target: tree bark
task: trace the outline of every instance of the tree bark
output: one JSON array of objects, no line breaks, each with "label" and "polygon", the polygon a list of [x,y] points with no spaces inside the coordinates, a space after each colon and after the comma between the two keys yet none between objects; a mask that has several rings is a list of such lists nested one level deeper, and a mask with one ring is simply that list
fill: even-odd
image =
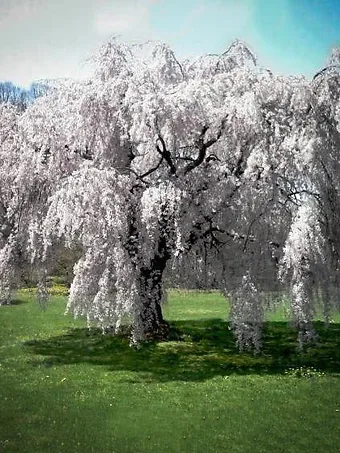
[{"label": "tree bark", "polygon": [[[163,206],[161,217],[159,220],[159,227],[160,235],[158,241],[155,246],[153,255],[148,266],[144,266],[140,267],[140,263],[144,261],[141,254],[139,244],[143,239],[138,228],[138,205],[131,205],[129,229],[129,239],[126,245],[130,258],[136,269],[140,301],[139,310],[136,321],[136,327],[139,326],[146,337],[161,338],[166,337],[169,330],[168,324],[164,319],[162,311],[163,289],[163,276],[166,265],[171,256],[171,249],[169,245],[169,239],[167,235],[168,219],[165,213],[165,207]],[[138,190],[137,186],[134,190]]]},{"label": "tree bark", "polygon": [[168,324],[164,319],[162,311],[163,289],[163,276],[166,265],[170,257],[170,254],[167,248],[167,244],[165,236],[159,239],[158,247],[154,257],[151,261],[150,266],[141,268],[140,273],[139,282],[141,302],[141,310],[140,317],[146,336],[157,337],[162,337],[167,336],[169,328]]}]

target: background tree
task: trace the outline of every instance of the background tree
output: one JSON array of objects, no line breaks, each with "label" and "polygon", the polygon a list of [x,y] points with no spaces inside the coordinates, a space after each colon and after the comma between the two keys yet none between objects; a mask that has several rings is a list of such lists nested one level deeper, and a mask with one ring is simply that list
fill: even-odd
[{"label": "background tree", "polygon": [[32,83],[29,89],[24,89],[20,87],[15,85],[9,81],[4,82],[0,82],[0,103],[9,103],[16,106],[20,111],[24,111],[28,106],[31,103],[37,98],[45,94],[48,85],[48,81],[42,82],[44,81]]}]

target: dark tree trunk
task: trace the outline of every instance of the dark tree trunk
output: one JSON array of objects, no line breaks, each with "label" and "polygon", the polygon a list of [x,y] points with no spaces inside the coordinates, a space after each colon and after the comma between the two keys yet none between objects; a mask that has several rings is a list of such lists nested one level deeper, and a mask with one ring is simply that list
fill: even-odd
[{"label": "dark tree trunk", "polygon": [[[135,321],[137,327],[141,328],[143,334],[148,338],[162,338],[167,336],[169,329],[168,323],[164,320],[162,310],[163,288],[163,276],[166,265],[171,255],[171,248],[169,244],[168,232],[169,228],[169,221],[164,205],[158,227],[159,225],[160,236],[154,250],[153,257],[148,266],[140,267],[140,262],[144,260],[140,255],[139,243],[143,240],[138,229],[138,214],[139,206],[132,204],[130,208],[129,239],[126,244],[127,249],[131,260],[138,274],[138,286],[140,301],[140,310]],[[138,185],[132,191],[139,191]]]},{"label": "dark tree trunk", "polygon": [[142,267],[140,271],[139,283],[140,291],[140,296],[142,300],[140,318],[146,335],[154,337],[163,337],[167,335],[168,331],[168,324],[164,319],[162,311],[163,287],[163,274],[170,255],[167,249],[165,237],[161,237],[158,244],[158,248],[153,259],[152,259],[149,267]]}]

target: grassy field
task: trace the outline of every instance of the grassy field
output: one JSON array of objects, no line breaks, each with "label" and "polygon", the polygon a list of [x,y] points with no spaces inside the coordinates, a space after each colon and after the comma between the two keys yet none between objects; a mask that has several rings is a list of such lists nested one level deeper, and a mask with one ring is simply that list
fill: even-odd
[{"label": "grassy field", "polygon": [[127,339],[101,336],[96,330],[88,331],[84,322],[64,315],[65,298],[54,297],[46,312],[42,311],[29,295],[21,295],[13,306],[0,307],[0,452],[23,453],[86,452],[107,453],[149,453],[271,452],[338,452],[340,447],[340,323],[334,322],[327,331],[318,323],[320,340],[317,346],[301,354],[296,353],[296,335],[283,319],[283,309],[271,315],[265,327],[264,349],[260,355],[241,354],[235,349],[233,337],[225,321],[227,308],[222,298],[216,293],[170,292],[166,315],[172,326],[171,341],[145,344],[140,350],[130,349]]}]

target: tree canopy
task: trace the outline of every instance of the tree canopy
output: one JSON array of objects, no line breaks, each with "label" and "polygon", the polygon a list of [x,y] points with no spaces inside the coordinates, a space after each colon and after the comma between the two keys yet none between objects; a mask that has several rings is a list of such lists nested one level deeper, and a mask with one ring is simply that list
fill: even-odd
[{"label": "tree canopy", "polygon": [[223,55],[205,55],[196,59],[179,61],[168,45],[151,43],[129,46],[112,39],[95,57],[96,71],[90,80],[55,82],[23,112],[8,103],[0,104],[0,229],[0,294],[3,302],[9,302],[11,292],[28,266],[35,271],[41,299],[46,297],[46,276],[65,247],[78,251],[67,307],[68,311],[117,332],[128,318],[132,326],[132,343],[137,342],[165,326],[161,307],[164,300],[164,280],[186,287],[199,284],[203,287],[220,289],[232,302],[231,322],[239,347],[259,348],[265,311],[278,294],[288,293],[294,322],[298,328],[300,344],[313,337],[312,318],[320,304],[328,321],[332,310],[339,308],[340,211],[339,184],[340,167],[339,52],[334,50],[328,65],[310,81],[302,77],[286,77],[275,75],[258,65],[256,58],[242,42],[236,41]]}]

